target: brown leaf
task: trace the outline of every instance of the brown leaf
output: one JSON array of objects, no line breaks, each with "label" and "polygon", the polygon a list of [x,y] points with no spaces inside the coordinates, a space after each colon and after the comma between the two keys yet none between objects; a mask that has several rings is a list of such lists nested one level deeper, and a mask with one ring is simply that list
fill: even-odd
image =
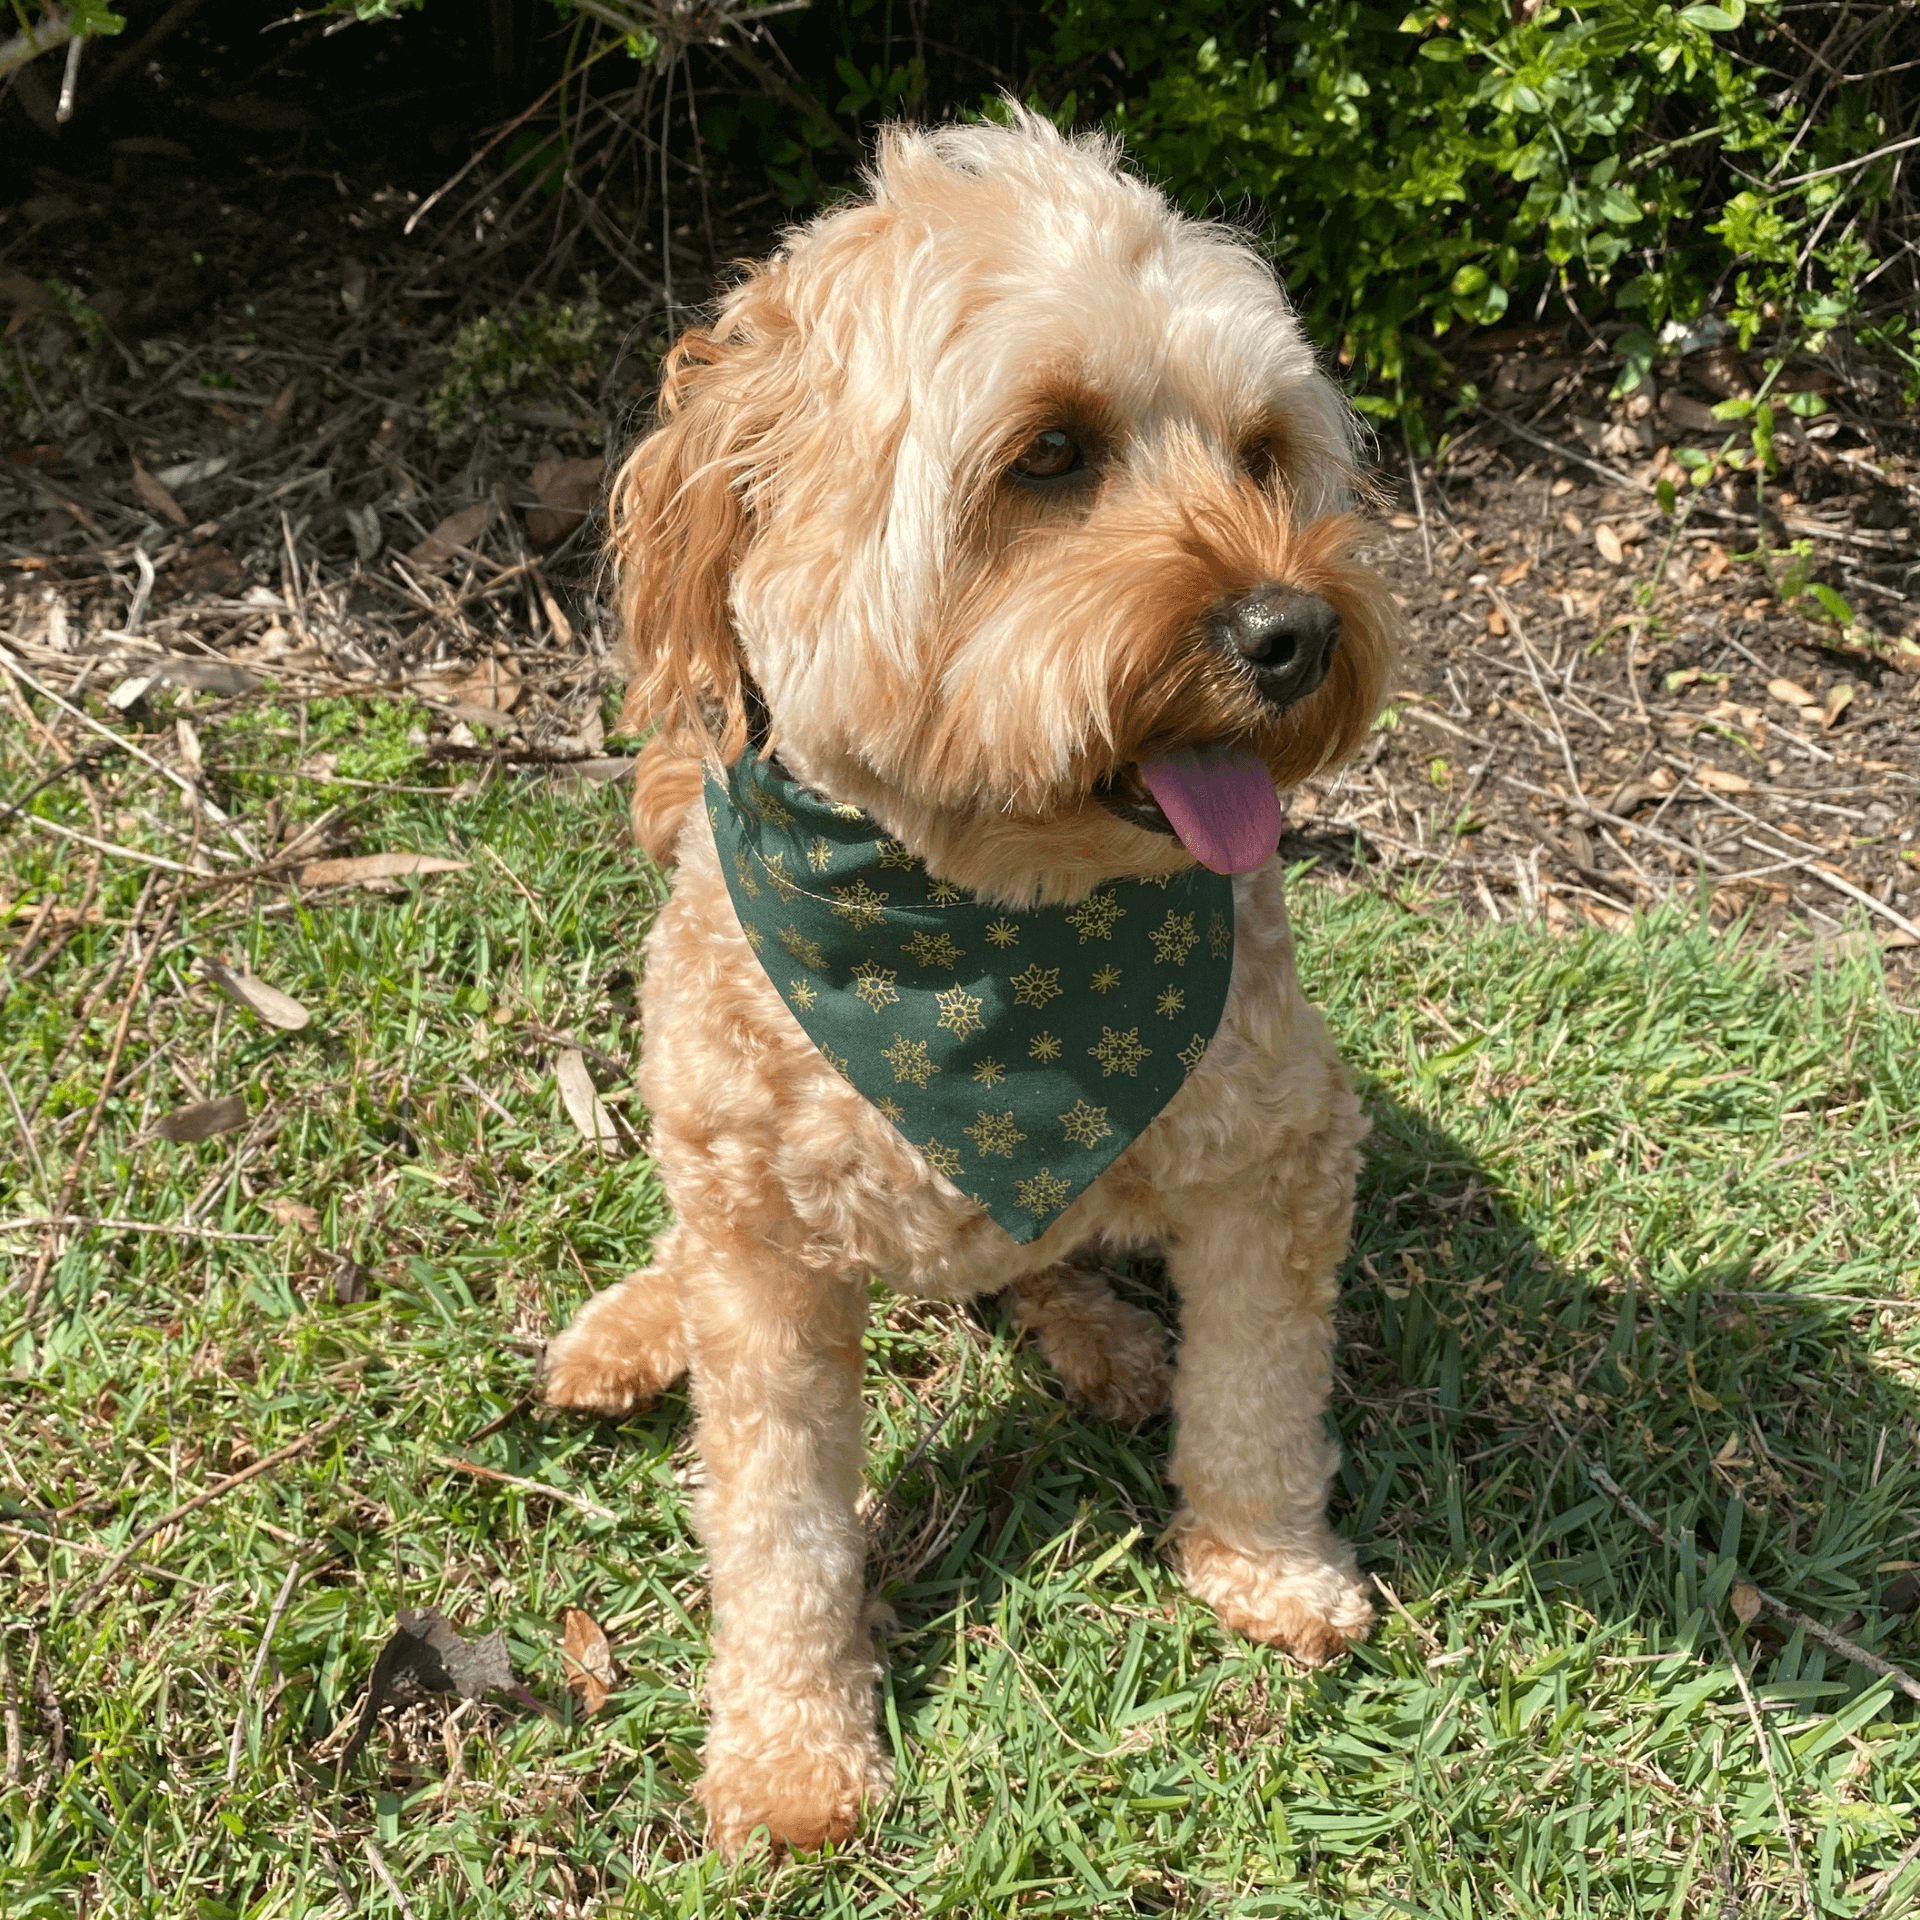
[{"label": "brown leaf", "polygon": [[445,517],[427,538],[409,551],[405,557],[409,564],[424,570],[436,569],[455,558],[457,549],[471,546],[485,528],[492,510],[490,502],[484,501]]},{"label": "brown leaf", "polygon": [[248,1115],[244,1096],[235,1094],[191,1104],[173,1111],[155,1122],[151,1132],[159,1138],[178,1143],[198,1142],[241,1128],[246,1124]]},{"label": "brown leaf", "polygon": [[531,473],[531,488],[539,504],[526,511],[528,533],[535,545],[543,549],[558,543],[578,528],[586,518],[605,481],[607,471],[603,459],[597,457],[571,460],[556,459],[539,462]]},{"label": "brown leaf", "polygon": [[319,1213],[310,1206],[286,1196],[278,1196],[268,1201],[268,1212],[277,1223],[284,1226],[295,1226],[308,1235],[317,1235],[321,1230],[322,1223]]},{"label": "brown leaf", "polygon": [[1489,609],[1486,620],[1487,630],[1496,637],[1504,636],[1507,630],[1507,622],[1504,612],[1497,606]]},{"label": "brown leaf", "polygon": [[188,523],[186,514],[167,487],[144,467],[137,457],[132,457],[132,477],[135,490],[144,502],[159,515],[177,527],[185,527]]},{"label": "brown leaf", "polygon": [[1768,682],[1767,690],[1772,699],[1796,709],[1818,705],[1815,698],[1805,687],[1790,679],[1783,677],[1776,677]]},{"label": "brown leaf", "polygon": [[1731,560],[1725,549],[1716,542],[1710,542],[1705,546],[1706,557],[1702,572],[1708,581],[1717,581],[1730,569]]},{"label": "brown leaf", "polygon": [[1821,725],[1824,730],[1832,730],[1854,698],[1856,689],[1852,682],[1840,681],[1830,687],[1825,697],[1821,713]]},{"label": "brown leaf", "polygon": [[580,1051],[569,1048],[560,1051],[556,1061],[556,1076],[563,1103],[570,1119],[588,1142],[617,1157],[623,1152],[619,1136],[610,1115],[599,1097]]},{"label": "brown leaf", "polygon": [[563,1630],[562,1653],[568,1669],[567,1683],[585,1715],[593,1715],[605,1704],[615,1679],[614,1663],[610,1643],[601,1625],[586,1610],[568,1606],[562,1613]]},{"label": "brown leaf", "polygon": [[1749,1624],[1761,1613],[1763,1603],[1760,1589],[1745,1581],[1736,1581],[1732,1586],[1729,1597],[1731,1609],[1742,1625]]},{"label": "brown leaf", "polygon": [[1619,565],[1624,561],[1625,551],[1620,536],[1610,524],[1597,523],[1593,531],[1595,544],[1602,555],[1610,564]]},{"label": "brown leaf", "polygon": [[503,1633],[498,1630],[470,1643],[462,1638],[436,1608],[400,1611],[397,1629],[383,1646],[375,1662],[360,1720],[338,1763],[343,1770],[361,1750],[380,1712],[390,1704],[407,1705],[421,1693],[457,1693],[468,1699],[479,1698],[490,1690],[512,1688],[514,1679]]},{"label": "brown leaf", "polygon": [[1695,771],[1693,776],[1697,783],[1710,791],[1731,794],[1748,793],[1752,791],[1752,783],[1744,776],[1738,773],[1713,767],[1701,767]]},{"label": "brown leaf", "polygon": [[231,970],[217,961],[209,960],[205,964],[208,977],[235,1002],[246,1007],[268,1024],[285,1031],[300,1032],[310,1023],[311,1015],[301,1003],[243,970]]},{"label": "brown leaf", "polygon": [[463,860],[417,853],[395,852],[310,861],[301,867],[298,876],[301,884],[311,886],[351,884],[425,874],[466,870],[469,863]]},{"label": "brown leaf", "polygon": [[454,705],[503,715],[510,712],[519,700],[522,689],[519,671],[513,661],[488,658],[467,674],[438,684],[445,689],[445,698]]},{"label": "brown leaf", "polygon": [[1530,555],[1504,569],[1499,578],[1499,584],[1504,587],[1520,583],[1528,577],[1533,563]]}]

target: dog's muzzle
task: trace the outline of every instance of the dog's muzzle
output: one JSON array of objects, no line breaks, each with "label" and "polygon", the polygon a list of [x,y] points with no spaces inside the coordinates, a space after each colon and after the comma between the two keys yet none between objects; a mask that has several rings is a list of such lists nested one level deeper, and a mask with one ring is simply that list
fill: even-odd
[{"label": "dog's muzzle", "polygon": [[1339,617],[1332,605],[1318,596],[1279,582],[1265,583],[1213,608],[1202,622],[1209,643],[1245,665],[1263,701],[1279,713],[1312,694],[1325,678],[1339,638]]}]

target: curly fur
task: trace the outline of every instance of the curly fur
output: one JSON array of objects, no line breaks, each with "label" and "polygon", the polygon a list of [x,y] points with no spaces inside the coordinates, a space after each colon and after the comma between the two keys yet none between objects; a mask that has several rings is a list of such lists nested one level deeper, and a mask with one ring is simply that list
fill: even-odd
[{"label": "curly fur", "polygon": [[[1353,749],[1379,706],[1395,638],[1391,595],[1356,552],[1348,423],[1264,264],[1233,235],[1183,218],[1099,142],[1074,143],[1018,112],[1011,125],[886,134],[867,198],[797,231],[668,356],[656,430],[632,453],[613,495],[614,543],[633,667],[628,724],[658,724],[635,781],[636,836],[675,876],[647,945],[642,1085],[675,1224],[647,1270],[592,1300],[550,1350],[546,1393],[557,1404],[623,1414],[690,1369],[706,1478],[696,1518],[711,1555],[716,1640],[702,1796],[716,1845],[735,1851],[763,1826],[778,1845],[845,1837],[891,1780],[875,1721],[876,1659],[862,1608],[860,1349],[869,1274],[915,1296],[955,1299],[1016,1285],[1016,1312],[1077,1394],[1120,1420],[1144,1419],[1168,1392],[1158,1332],[1089,1270],[1085,1249],[1161,1246],[1182,1299],[1173,1534],[1189,1586],[1239,1631],[1321,1661],[1372,1620],[1352,1552],[1325,1523],[1332,1304],[1365,1121],[1321,1019],[1300,994],[1277,864],[1236,879],[1234,974],[1222,1026],[1201,1064],[1150,1128],[1031,1246],[1016,1246],[820,1057],[760,969],[735,919],[699,796],[702,758],[746,751],[750,702],[762,701],[781,757],[810,786],[865,808],[941,876],[1012,906],[1077,898],[1104,878],[1184,867],[1185,849],[1100,807],[1092,786],[1151,752],[1227,738],[1254,746],[1284,788]],[[1277,719],[1203,639],[1201,617],[1224,597],[1270,580],[1320,593],[1340,614],[1341,639],[1326,683]],[[1022,445],[1064,423],[1101,454],[1087,487],[1037,498],[1003,477]]]}]

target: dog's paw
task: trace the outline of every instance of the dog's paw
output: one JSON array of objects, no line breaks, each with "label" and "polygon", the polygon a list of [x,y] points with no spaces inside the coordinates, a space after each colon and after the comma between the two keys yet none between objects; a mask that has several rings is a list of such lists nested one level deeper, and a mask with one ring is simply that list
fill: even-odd
[{"label": "dog's paw", "polygon": [[773,1850],[813,1851],[828,1842],[844,1842],[857,1831],[864,1809],[884,1799],[892,1787],[892,1766],[873,1733],[827,1749],[738,1752],[709,1741],[705,1771],[695,1791],[707,1811],[710,1841],[723,1855],[738,1855],[763,1828]]},{"label": "dog's paw", "polygon": [[651,1404],[687,1370],[687,1348],[677,1298],[669,1278],[649,1269],[590,1299],[571,1326],[548,1343],[541,1386],[549,1404],[612,1417],[629,1415]]},{"label": "dog's paw", "polygon": [[1356,1572],[1350,1547],[1329,1536],[1329,1556],[1314,1563],[1284,1563],[1272,1556],[1248,1552],[1223,1542],[1196,1522],[1183,1531],[1179,1547],[1184,1578],[1189,1590],[1212,1606],[1224,1624],[1251,1639],[1280,1647],[1306,1666],[1319,1666],[1339,1656],[1352,1642],[1365,1639],[1376,1621],[1367,1583]]},{"label": "dog's paw", "polygon": [[1173,1377],[1164,1331],[1154,1316],[1117,1298],[1099,1274],[1065,1265],[1017,1283],[1010,1297],[1016,1322],[1034,1333],[1043,1354],[1070,1396],[1102,1417],[1129,1427],[1138,1426],[1168,1405]]}]

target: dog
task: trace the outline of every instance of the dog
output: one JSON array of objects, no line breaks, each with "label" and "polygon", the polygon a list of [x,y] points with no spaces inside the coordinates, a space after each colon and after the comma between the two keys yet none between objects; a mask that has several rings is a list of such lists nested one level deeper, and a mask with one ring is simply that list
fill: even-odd
[{"label": "dog", "polygon": [[1170,1537],[1188,1588],[1239,1633],[1321,1663],[1370,1630],[1369,1589],[1323,1511],[1339,1452],[1326,1433],[1334,1298],[1366,1120],[1320,1016],[1301,995],[1276,855],[1282,791],[1352,753],[1382,702],[1397,635],[1392,594],[1361,554],[1351,416],[1306,343],[1268,265],[1238,235],[1181,214],[1103,142],[1010,107],[1007,123],[884,132],[865,195],[791,232],[665,358],[656,423],[616,476],[608,519],[632,672],[625,726],[653,733],[636,770],[635,835],[674,878],[646,945],[642,1087],[674,1223],[645,1271],[595,1296],[548,1349],[544,1393],[553,1405],[622,1416],[689,1371],[704,1473],[696,1521],[711,1558],[714,1650],[700,1798],[719,1849],[842,1840],[891,1785],[863,1581],[861,1391],[869,1276],[915,1297],[955,1300],[1015,1287],[1015,1314],[1082,1398],[1136,1421],[1168,1395],[1157,1331],[1098,1277],[1102,1251],[1161,1248],[1181,1302]]}]

